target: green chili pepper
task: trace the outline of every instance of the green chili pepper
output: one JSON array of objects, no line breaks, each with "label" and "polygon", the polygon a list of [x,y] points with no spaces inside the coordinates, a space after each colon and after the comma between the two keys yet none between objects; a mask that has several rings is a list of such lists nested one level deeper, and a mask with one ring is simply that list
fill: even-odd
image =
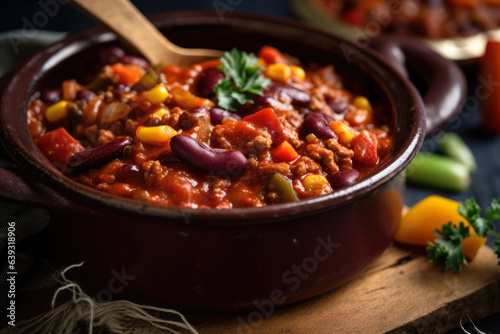
[{"label": "green chili pepper", "polygon": [[418,153],[414,160],[409,165],[406,170],[406,178],[408,182],[412,183],[449,191],[460,192],[464,191],[469,187],[471,180],[468,168],[463,164],[449,157],[435,154],[425,153]]},{"label": "green chili pepper", "polygon": [[269,182],[268,189],[274,191],[278,194],[279,198],[278,202],[282,203],[287,202],[294,202],[299,200],[290,180],[286,177],[278,173],[275,173]]},{"label": "green chili pepper", "polygon": [[473,172],[477,169],[477,165],[473,154],[469,148],[459,135],[453,132],[446,132],[442,137],[439,144],[441,150],[448,156],[464,164],[468,168],[469,172]]}]

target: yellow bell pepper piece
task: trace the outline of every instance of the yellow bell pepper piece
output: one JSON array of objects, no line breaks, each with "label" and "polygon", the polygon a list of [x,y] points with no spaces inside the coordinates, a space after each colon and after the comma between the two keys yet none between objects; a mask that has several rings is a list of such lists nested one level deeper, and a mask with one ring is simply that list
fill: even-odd
[{"label": "yellow bell pepper piece", "polygon": [[278,81],[285,82],[289,80],[291,76],[292,72],[291,68],[288,65],[280,63],[270,64],[266,69],[266,75],[271,79]]},{"label": "yellow bell pepper piece", "polygon": [[137,131],[136,136],[142,143],[153,144],[161,144],[169,142],[173,136],[177,135],[177,131],[171,127],[166,125],[150,127],[139,127]]},{"label": "yellow bell pepper piece", "polygon": [[314,174],[310,174],[305,177],[303,181],[303,184],[306,190],[309,191],[320,188],[330,183],[328,181],[323,175]]},{"label": "yellow bell pepper piece", "polygon": [[143,92],[143,94],[148,101],[154,104],[161,103],[165,101],[168,98],[169,94],[168,90],[166,88],[163,84],[159,84],[147,91]]},{"label": "yellow bell pepper piece", "polygon": [[207,108],[207,109],[211,109],[214,103],[208,99],[198,97],[193,94],[189,91],[179,86],[174,86],[171,90],[172,99],[180,108],[187,109],[191,109],[198,106],[203,106]]},{"label": "yellow bell pepper piece", "polygon": [[[475,234],[474,229],[468,221],[458,213],[459,203],[455,201],[439,196],[434,195],[426,198],[412,207],[404,216],[395,237],[396,241],[405,244],[421,246],[427,246],[428,241],[432,242],[439,237],[433,233],[435,229],[441,230],[443,225],[451,221],[454,226],[458,226],[460,222],[463,222],[464,226],[469,228],[470,234]],[[480,247],[486,242],[486,238],[476,236],[472,236],[464,239],[462,246],[463,253],[467,259],[472,260],[476,255]]]},{"label": "yellow bell pepper piece", "polygon": [[63,119],[67,117],[68,112],[67,109],[68,101],[66,101],[62,100],[50,106],[46,109],[45,118],[50,122],[55,122]]}]

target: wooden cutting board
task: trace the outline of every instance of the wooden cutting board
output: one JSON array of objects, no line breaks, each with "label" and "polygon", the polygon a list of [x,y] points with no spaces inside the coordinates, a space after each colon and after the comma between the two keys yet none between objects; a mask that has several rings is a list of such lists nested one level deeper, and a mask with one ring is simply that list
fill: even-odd
[{"label": "wooden cutting board", "polygon": [[[465,324],[468,320],[467,314],[475,321],[500,312],[500,267],[494,251],[487,247],[482,247],[477,256],[461,273],[450,272],[444,273],[441,266],[428,262],[424,255],[391,246],[365,271],[352,281],[330,292],[303,302],[264,312],[257,310],[236,314],[192,314],[179,309],[200,334],[295,334],[376,333],[444,333],[459,326],[462,315]],[[53,287],[34,293],[28,290],[21,294],[19,300],[19,319],[27,319],[39,314],[47,312],[55,289]],[[162,334],[166,332],[148,325],[144,321],[130,320],[122,324],[134,334]],[[36,275],[31,279],[36,281]]]},{"label": "wooden cutting board", "polygon": [[187,315],[187,318],[201,334],[282,334],[381,333],[444,333],[459,326],[461,317],[464,323],[468,322],[467,314],[475,321],[500,312],[500,267],[492,249],[485,247],[481,248],[476,258],[460,273],[449,272],[444,273],[441,266],[428,262],[424,255],[410,252],[391,245],[365,272],[349,283],[330,292],[310,300],[268,312],[252,311],[239,314],[225,315]]}]

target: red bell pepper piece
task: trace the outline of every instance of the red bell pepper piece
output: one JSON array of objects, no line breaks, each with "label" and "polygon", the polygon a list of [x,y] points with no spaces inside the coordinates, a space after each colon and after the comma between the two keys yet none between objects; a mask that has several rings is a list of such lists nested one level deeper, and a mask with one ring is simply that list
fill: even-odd
[{"label": "red bell pepper piece", "polygon": [[63,172],[67,171],[66,167],[68,159],[76,153],[77,153],[86,149],[62,127],[48,132],[41,137],[35,140],[35,143],[42,152],[49,160],[53,165]]},{"label": "red bell pepper piece", "polygon": [[256,126],[267,129],[271,136],[273,142],[273,146],[279,145],[286,140],[283,125],[281,124],[272,108],[265,108],[253,114],[247,116],[243,118],[243,122],[244,121],[255,124]]},{"label": "red bell pepper piece", "polygon": [[279,63],[283,63],[287,64],[288,62],[287,58],[277,49],[273,47],[269,46],[263,46],[260,50],[257,55],[258,57],[263,59],[267,64]]},{"label": "red bell pepper piece", "polygon": [[293,147],[293,146],[286,141],[283,141],[280,145],[271,151],[271,154],[275,161],[282,162],[289,162],[294,160],[299,156],[298,154]]}]

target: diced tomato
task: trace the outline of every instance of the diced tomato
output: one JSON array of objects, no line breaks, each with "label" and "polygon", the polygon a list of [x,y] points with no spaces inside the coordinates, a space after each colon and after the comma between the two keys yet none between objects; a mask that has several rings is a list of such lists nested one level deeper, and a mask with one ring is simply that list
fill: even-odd
[{"label": "diced tomato", "polygon": [[263,46],[260,50],[257,55],[260,59],[261,58],[266,61],[267,64],[280,63],[288,63],[288,59],[277,49],[273,47],[267,46]]},{"label": "diced tomato", "polygon": [[141,67],[137,65],[117,63],[111,66],[113,71],[119,78],[120,82],[127,84],[132,85],[138,82],[145,74],[145,70]]},{"label": "diced tomato", "polygon": [[65,173],[68,159],[75,154],[85,150],[83,146],[75,139],[62,127],[55,130],[48,132],[43,136],[35,140],[35,143],[42,152],[49,160],[52,164]]},{"label": "diced tomato", "polygon": [[359,135],[354,138],[351,144],[354,152],[354,158],[358,161],[364,164],[369,165],[373,165],[377,164],[379,159],[377,151],[378,145],[378,141],[376,135],[366,130],[362,130]]},{"label": "diced tomato", "polygon": [[267,129],[270,134],[273,141],[273,146],[277,146],[281,144],[286,139],[285,136],[283,125],[281,124],[272,108],[265,108],[253,114],[247,116],[243,118],[243,120],[256,125],[259,127]]}]

